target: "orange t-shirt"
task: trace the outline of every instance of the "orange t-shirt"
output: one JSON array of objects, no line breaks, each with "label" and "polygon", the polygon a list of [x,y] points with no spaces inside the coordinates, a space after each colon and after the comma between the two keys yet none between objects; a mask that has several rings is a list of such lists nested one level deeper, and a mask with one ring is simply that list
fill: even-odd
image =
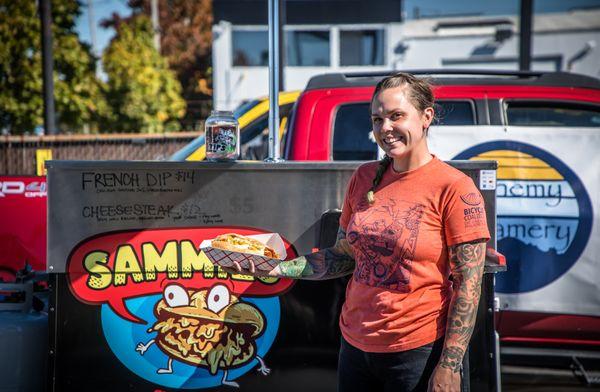
[{"label": "orange t-shirt", "polygon": [[426,164],[409,172],[397,173],[389,166],[375,192],[375,203],[369,206],[366,195],[376,174],[378,162],[369,162],[359,167],[350,181],[339,222],[354,253],[356,268],[346,290],[346,298],[340,318],[340,328],[345,339],[354,346],[366,352],[393,352],[409,350],[430,343],[444,335],[448,310],[452,292],[449,276],[448,246],[479,239],[489,239],[483,200],[479,191],[470,178],[435,157]]}]

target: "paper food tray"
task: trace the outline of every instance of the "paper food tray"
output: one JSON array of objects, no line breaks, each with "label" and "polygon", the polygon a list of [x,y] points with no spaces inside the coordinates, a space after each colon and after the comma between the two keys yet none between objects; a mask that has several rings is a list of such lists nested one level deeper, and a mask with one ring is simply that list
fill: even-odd
[{"label": "paper food tray", "polygon": [[269,234],[249,235],[247,237],[255,239],[272,248],[280,255],[281,259],[274,259],[263,256],[214,248],[211,246],[212,240],[206,240],[201,243],[200,247],[207,257],[212,263],[222,267],[234,267],[234,261],[239,263],[243,269],[249,269],[251,260],[254,264],[256,269],[270,271],[278,264],[287,257],[285,246],[280,236],[276,233]]}]

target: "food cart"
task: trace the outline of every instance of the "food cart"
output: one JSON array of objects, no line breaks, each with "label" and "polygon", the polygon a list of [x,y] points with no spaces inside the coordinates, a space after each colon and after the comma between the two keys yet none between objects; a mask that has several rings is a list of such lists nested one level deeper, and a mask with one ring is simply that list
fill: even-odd
[{"label": "food cart", "polygon": [[[104,391],[112,389],[142,391],[239,387],[243,390],[335,390],[339,338],[338,318],[348,278],[313,282],[228,275],[207,260],[200,248],[202,242],[225,232],[245,234],[280,233],[288,258],[331,245],[337,229],[336,210],[341,207],[347,183],[358,162],[329,163],[263,162],[204,163],[154,162],[96,162],[55,161],[48,163],[49,193],[49,270],[51,278],[49,387],[51,391],[77,390]],[[498,266],[487,265],[483,293],[467,366],[470,374],[463,389],[494,390],[498,382],[497,350],[493,324],[493,275]],[[473,178],[484,196],[493,248],[495,220],[495,189],[485,182],[495,177],[495,161],[455,161],[450,163]],[[187,297],[190,305],[185,313],[168,304],[169,297]],[[226,307],[213,307],[227,296]]]}]

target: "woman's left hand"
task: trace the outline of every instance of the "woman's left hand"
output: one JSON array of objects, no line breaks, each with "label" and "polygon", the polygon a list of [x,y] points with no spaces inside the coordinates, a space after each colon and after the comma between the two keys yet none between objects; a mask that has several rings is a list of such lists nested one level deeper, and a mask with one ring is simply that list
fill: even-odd
[{"label": "woman's left hand", "polygon": [[428,392],[460,392],[461,388],[461,378],[460,373],[456,372],[452,370],[438,365],[434,370],[430,378],[428,388]]}]

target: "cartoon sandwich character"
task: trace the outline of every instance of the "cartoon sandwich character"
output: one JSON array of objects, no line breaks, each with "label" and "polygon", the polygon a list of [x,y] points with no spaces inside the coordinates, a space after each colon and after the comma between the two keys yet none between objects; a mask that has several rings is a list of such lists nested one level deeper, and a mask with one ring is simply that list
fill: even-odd
[{"label": "cartoon sandwich character", "polygon": [[227,380],[228,370],[242,366],[256,358],[260,364],[259,372],[264,375],[268,375],[270,371],[258,355],[255,341],[264,331],[264,317],[258,308],[249,303],[242,302],[237,296],[231,293],[225,285],[217,284],[210,289],[188,290],[178,284],[170,284],[163,290],[163,298],[157,302],[154,311],[157,320],[152,327],[148,329],[148,333],[156,333],[155,338],[145,343],[139,343],[136,349],[142,356],[153,343],[168,356],[168,363],[166,368],[156,370],[158,374],[172,373],[172,359],[194,366],[206,368],[214,376],[218,370],[224,370],[222,384],[239,388],[239,383]]}]

